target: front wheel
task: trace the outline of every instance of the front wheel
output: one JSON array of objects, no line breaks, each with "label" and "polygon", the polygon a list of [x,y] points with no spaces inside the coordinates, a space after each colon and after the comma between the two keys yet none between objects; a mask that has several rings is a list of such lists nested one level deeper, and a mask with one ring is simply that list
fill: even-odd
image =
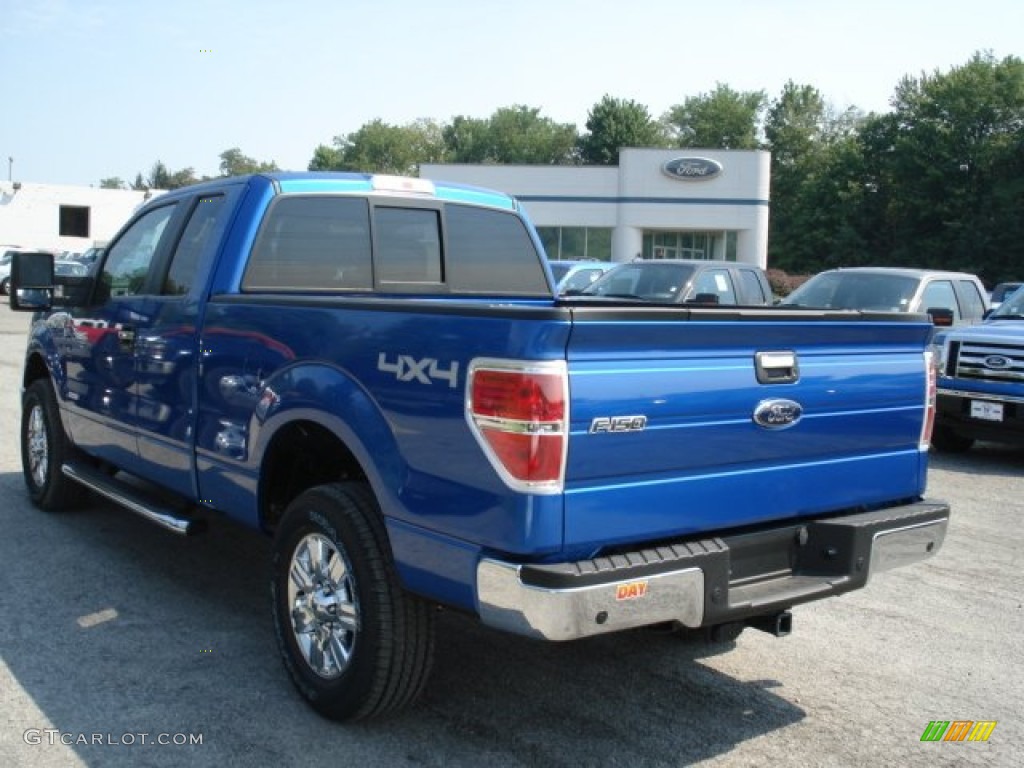
[{"label": "front wheel", "polygon": [[3,278],[0,282],[0,294],[4,295],[8,295],[10,290],[10,278]]},{"label": "front wheel", "polygon": [[950,453],[960,453],[965,452],[971,448],[975,442],[973,439],[961,436],[945,426],[936,426],[933,430],[931,441],[931,445],[939,451]]},{"label": "front wheel", "polygon": [[335,720],[355,720],[396,711],[414,701],[425,685],[432,663],[434,634],[432,609],[426,602],[404,591],[398,580],[379,508],[366,484],[338,483],[311,488],[290,504],[277,531],[272,559],[271,592],[276,634],[283,660],[297,689],[320,714]]},{"label": "front wheel", "polygon": [[31,499],[36,506],[47,511],[54,511],[74,506],[82,502],[86,494],[86,490],[63,474],[62,465],[75,454],[75,450],[64,432],[53,388],[48,379],[37,379],[27,389],[23,399],[21,431],[21,449],[24,479]]}]

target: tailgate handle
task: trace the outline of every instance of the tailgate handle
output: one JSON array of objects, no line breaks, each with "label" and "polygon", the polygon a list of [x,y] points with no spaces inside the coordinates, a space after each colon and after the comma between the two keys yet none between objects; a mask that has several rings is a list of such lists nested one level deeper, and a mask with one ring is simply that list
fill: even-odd
[{"label": "tailgate handle", "polygon": [[783,384],[796,382],[799,378],[799,366],[796,353],[792,351],[764,351],[755,353],[755,362],[756,376],[759,383],[764,384]]}]

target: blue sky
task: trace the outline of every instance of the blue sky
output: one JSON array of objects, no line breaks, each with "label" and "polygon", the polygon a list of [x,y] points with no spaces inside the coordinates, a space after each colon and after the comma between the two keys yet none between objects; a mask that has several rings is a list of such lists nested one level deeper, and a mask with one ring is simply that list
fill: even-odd
[{"label": "blue sky", "polygon": [[976,50],[991,50],[998,58],[1024,55],[1024,2],[1020,0],[859,0],[617,0],[522,0],[499,3],[488,0],[55,0],[0,0],[0,178],[6,180],[10,156],[15,181],[94,185],[107,176],[131,180],[160,158],[172,171],[191,165],[198,175],[217,174],[220,151],[236,146],[255,159],[276,161],[281,168],[305,169],[316,146],[376,118],[399,124],[423,117],[446,122],[458,114],[484,118],[500,107],[523,103],[558,121],[575,123],[582,132],[590,108],[606,94],[641,102],[657,117],[688,97],[711,91],[719,81],[737,90],[764,90],[774,98],[787,80],[815,86],[833,105],[883,112],[900,78],[963,65]]}]

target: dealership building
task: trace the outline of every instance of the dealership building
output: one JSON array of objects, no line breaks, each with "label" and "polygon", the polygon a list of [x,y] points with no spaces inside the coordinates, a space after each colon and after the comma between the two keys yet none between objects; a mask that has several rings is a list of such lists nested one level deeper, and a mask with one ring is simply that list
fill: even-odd
[{"label": "dealership building", "polygon": [[420,177],[462,183],[501,190],[518,198],[537,228],[550,259],[595,259],[622,262],[637,259],[681,258],[720,259],[766,266],[769,211],[770,153],[762,151],[686,149],[672,150],[625,148],[620,151],[619,166],[543,166],[423,164],[420,169]]},{"label": "dealership building", "polygon": [[[423,164],[419,176],[501,190],[519,198],[537,229],[550,259],[595,259],[622,262],[638,259],[686,258],[731,260],[766,267],[768,231],[770,154],[763,151],[694,149],[653,149],[623,148],[617,166],[479,165]],[[156,192],[0,182],[0,245],[80,251],[111,238],[132,213]]]},{"label": "dealership building", "polygon": [[140,205],[157,193],[148,191],[104,189],[94,187],[13,182],[0,182],[0,248],[9,247],[35,248],[55,251],[81,252],[97,244],[103,244],[114,235]]}]

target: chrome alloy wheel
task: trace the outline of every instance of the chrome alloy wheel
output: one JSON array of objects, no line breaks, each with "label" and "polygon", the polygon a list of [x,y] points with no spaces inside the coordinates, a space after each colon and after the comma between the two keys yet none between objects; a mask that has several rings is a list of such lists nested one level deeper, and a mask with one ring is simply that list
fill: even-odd
[{"label": "chrome alloy wheel", "polygon": [[27,439],[29,471],[36,486],[41,488],[45,486],[49,465],[49,453],[47,429],[42,405],[37,403],[32,408],[29,417],[27,428]]},{"label": "chrome alloy wheel", "polygon": [[334,543],[322,534],[307,534],[294,549],[289,569],[288,602],[295,641],[310,669],[320,677],[331,679],[340,675],[349,663],[356,644],[359,628],[359,614],[354,582],[349,565]]}]

